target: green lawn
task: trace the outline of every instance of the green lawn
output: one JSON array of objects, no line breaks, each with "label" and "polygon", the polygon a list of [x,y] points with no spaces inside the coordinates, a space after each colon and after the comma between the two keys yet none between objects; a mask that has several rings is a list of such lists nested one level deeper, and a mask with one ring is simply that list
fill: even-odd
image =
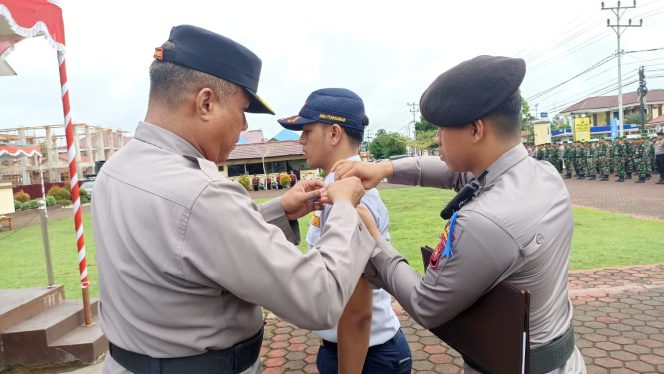
[{"label": "green lawn", "polygon": [[[575,228],[573,243],[573,250],[570,269],[581,269],[643,264],[664,263],[664,235],[653,235],[664,230],[664,221],[639,219],[623,215],[584,208],[574,208]],[[394,245],[421,273],[422,269],[419,249],[423,244],[435,245],[444,223],[438,215],[443,204],[453,196],[452,192],[434,189],[413,187],[409,188],[382,190],[381,194],[390,212],[391,232]],[[47,284],[40,225],[17,230],[0,232],[0,289],[42,286]],[[56,283],[64,284],[68,298],[80,298],[76,248],[74,237],[73,220],[49,221],[49,235]],[[96,298],[98,294],[93,232],[90,217],[85,213],[84,222],[88,267],[92,284],[91,295]],[[306,234],[309,217],[300,219],[302,239]],[[300,243],[300,249],[305,250],[306,243]]]}]

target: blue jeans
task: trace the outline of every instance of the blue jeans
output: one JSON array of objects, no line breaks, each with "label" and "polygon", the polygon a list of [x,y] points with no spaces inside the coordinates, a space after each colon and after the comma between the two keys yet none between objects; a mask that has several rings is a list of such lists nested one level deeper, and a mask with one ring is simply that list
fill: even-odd
[{"label": "blue jeans", "polygon": [[[369,347],[362,372],[364,374],[379,374],[383,373],[406,374],[411,372],[412,364],[412,358],[409,346],[400,328],[395,336],[383,344]],[[338,355],[335,345],[326,345],[321,345],[317,357],[317,368],[321,374],[338,374]]]}]

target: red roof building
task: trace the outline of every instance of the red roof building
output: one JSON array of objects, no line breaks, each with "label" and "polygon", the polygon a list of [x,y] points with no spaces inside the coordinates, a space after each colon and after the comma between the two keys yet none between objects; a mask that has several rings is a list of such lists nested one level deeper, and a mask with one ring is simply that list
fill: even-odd
[{"label": "red roof building", "polygon": [[[586,98],[568,107],[560,112],[562,115],[577,116],[587,116],[591,118],[591,126],[605,126],[610,124],[611,118],[618,116],[618,95],[612,95],[610,96],[599,96]],[[654,89],[649,91],[645,97],[644,101],[646,112],[646,121],[664,114],[664,89]],[[637,92],[623,93],[623,116],[640,113],[640,104]]]}]

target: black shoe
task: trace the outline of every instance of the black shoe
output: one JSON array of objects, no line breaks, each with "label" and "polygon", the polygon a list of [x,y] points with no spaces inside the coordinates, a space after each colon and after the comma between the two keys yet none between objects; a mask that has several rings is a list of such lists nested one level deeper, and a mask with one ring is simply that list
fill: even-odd
[{"label": "black shoe", "polygon": [[624,182],[625,180],[625,179],[621,177],[617,180],[615,181],[617,182]]},{"label": "black shoe", "polygon": [[595,177],[594,175],[590,177],[589,180],[596,180],[596,175]]},{"label": "black shoe", "polygon": [[664,184],[664,180],[659,180],[659,181],[654,184]]},{"label": "black shoe", "polygon": [[607,177],[606,175],[602,177],[603,178],[599,180],[601,181],[607,181],[609,180],[608,175]]},{"label": "black shoe", "polygon": [[645,178],[641,178],[641,177],[636,181],[634,182],[636,183],[645,183]]},{"label": "black shoe", "polygon": [[626,178],[624,179],[632,179],[632,178],[631,174],[627,174]]},{"label": "black shoe", "polygon": [[565,175],[563,179],[571,179],[571,175]]}]

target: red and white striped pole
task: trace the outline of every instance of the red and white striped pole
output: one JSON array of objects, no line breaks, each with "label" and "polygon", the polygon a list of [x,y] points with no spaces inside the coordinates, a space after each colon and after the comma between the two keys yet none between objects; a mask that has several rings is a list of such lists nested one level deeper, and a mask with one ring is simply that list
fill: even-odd
[{"label": "red and white striped pole", "polygon": [[93,324],[90,306],[89,291],[89,286],[82,220],[82,216],[78,180],[78,171],[76,159],[76,149],[74,141],[74,127],[71,119],[69,95],[64,52],[58,51],[57,53],[59,65],[59,71],[63,106],[66,137],[68,153],[68,159],[70,179],[71,195],[73,206],[77,244],[80,276],[80,282],[82,290],[85,326],[88,326]]}]

